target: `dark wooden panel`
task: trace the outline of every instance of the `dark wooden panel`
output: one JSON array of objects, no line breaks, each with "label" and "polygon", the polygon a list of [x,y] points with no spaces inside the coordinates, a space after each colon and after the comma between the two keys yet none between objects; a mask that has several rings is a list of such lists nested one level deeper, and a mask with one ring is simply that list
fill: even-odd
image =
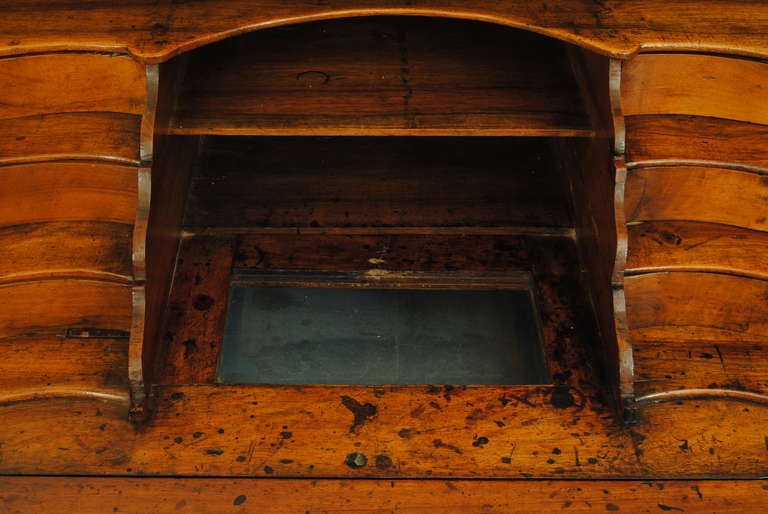
[{"label": "dark wooden panel", "polygon": [[664,272],[627,277],[625,283],[627,298],[627,310],[631,339],[644,340],[686,341],[690,340],[768,343],[768,310],[765,303],[768,293],[768,281],[721,274],[689,272]]},{"label": "dark wooden panel", "polygon": [[140,116],[130,114],[98,113],[72,113],[50,114],[5,120],[0,125],[0,163],[33,160],[49,160],[59,158],[94,158],[132,163],[138,163],[139,155]]},{"label": "dark wooden panel", "polygon": [[625,115],[668,114],[684,114],[728,119],[766,125],[768,121],[768,110],[765,103],[765,85],[768,80],[768,65],[762,61],[710,55],[672,53],[660,54],[639,54],[628,60],[622,69],[622,101]]},{"label": "dark wooden panel", "polygon": [[[728,226],[691,222],[663,222],[659,221],[636,224],[629,227],[629,253],[626,271],[632,273],[668,270],[687,270],[720,271],[758,277],[768,278],[768,233]],[[704,208],[697,212],[705,212]]]},{"label": "dark wooden panel", "polygon": [[567,181],[557,165],[555,152],[548,139],[462,138],[211,138],[200,176],[194,180],[185,224],[194,227],[251,227],[255,226],[288,227],[488,226],[523,225],[569,227],[572,222]]},{"label": "dark wooden panel", "polygon": [[765,393],[768,389],[768,347],[762,344],[734,342],[728,340],[708,342],[691,341],[673,342],[659,341],[633,341],[635,360],[636,386],[638,396],[677,389],[714,388],[743,390]]},{"label": "dark wooden panel", "polygon": [[131,225],[115,223],[95,222],[52,222],[15,225],[0,229],[0,246],[3,250],[0,254],[0,281],[16,280],[31,275],[100,276],[120,281],[128,281],[132,276],[130,257],[131,253]]},{"label": "dark wooden panel", "polygon": [[5,477],[0,480],[0,501],[4,501],[10,513],[49,513],[51,507],[83,514],[103,512],[111,507],[115,512],[150,511],[158,513],[185,512],[214,513],[223,511],[265,513],[326,512],[373,511],[406,513],[455,512],[522,513],[563,510],[578,513],[602,511],[642,512],[685,511],[729,513],[759,512],[768,500],[767,481],[527,481],[416,481],[260,479],[205,479],[183,478],[128,479],[81,477]]},{"label": "dark wooden panel", "polygon": [[676,161],[713,161],[757,167],[764,169],[768,169],[768,145],[764,144],[768,137],[768,127],[742,122],[703,117],[676,115],[640,115],[626,117],[627,139],[627,162],[636,162],[665,160]]},{"label": "dark wooden panel", "polygon": [[27,334],[52,334],[64,335],[67,328],[87,328],[110,329],[128,331],[130,324],[130,292],[127,286],[108,282],[67,279],[55,279],[12,283],[0,286],[0,305],[4,306],[0,314],[0,340]]},{"label": "dark wooden panel", "polygon": [[135,217],[137,186],[137,172],[135,167],[101,163],[67,162],[57,162],[25,164],[0,167],[0,176],[5,187],[0,188],[0,225],[7,226],[29,223],[63,221],[98,221],[133,224]]},{"label": "dark wooden panel", "polygon": [[104,112],[142,114],[144,106],[145,86],[143,66],[126,56],[103,54],[57,54],[53,53],[0,59],[0,85],[0,118],[7,119],[43,114],[83,112]]},{"label": "dark wooden panel", "polygon": [[20,396],[33,395],[82,394],[95,393],[127,398],[127,339],[66,338],[53,336],[42,337],[31,336],[0,340],[0,401],[7,401]]},{"label": "dark wooden panel", "polygon": [[562,43],[535,34],[474,22],[403,17],[388,17],[351,20],[326,21],[263,31],[211,45],[192,55],[172,130],[176,133],[194,134],[345,135],[457,135],[484,134],[507,135],[589,135],[591,131]]},{"label": "dark wooden panel", "polygon": [[768,229],[768,175],[720,168],[682,166],[664,167],[635,168],[628,174],[626,190],[626,213],[628,222],[653,220],[666,221],[699,221],[724,224],[764,231]]}]

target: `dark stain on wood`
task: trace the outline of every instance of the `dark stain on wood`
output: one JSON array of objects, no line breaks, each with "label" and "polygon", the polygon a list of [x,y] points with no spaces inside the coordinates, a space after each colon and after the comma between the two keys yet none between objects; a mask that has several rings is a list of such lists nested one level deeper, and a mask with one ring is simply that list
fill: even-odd
[{"label": "dark stain on wood", "polygon": [[354,419],[352,425],[350,426],[349,433],[357,434],[365,423],[376,415],[377,411],[377,407],[370,403],[362,404],[353,398],[346,396],[341,396],[341,404],[353,413]]}]

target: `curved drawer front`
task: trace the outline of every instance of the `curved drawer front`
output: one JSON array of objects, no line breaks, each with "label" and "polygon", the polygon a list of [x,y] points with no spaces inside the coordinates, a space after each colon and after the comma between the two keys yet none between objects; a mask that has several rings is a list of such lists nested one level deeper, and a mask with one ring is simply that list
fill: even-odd
[{"label": "curved drawer front", "polygon": [[768,64],[757,60],[697,54],[654,54],[638,54],[625,63],[622,72],[622,103],[625,116],[656,114],[682,114],[726,119],[768,125]]},{"label": "curved drawer front", "polygon": [[675,221],[697,221],[730,225],[763,231],[768,230],[768,175],[722,168],[684,166],[664,167],[645,167],[632,169],[627,176],[625,204],[627,222],[656,220]]}]

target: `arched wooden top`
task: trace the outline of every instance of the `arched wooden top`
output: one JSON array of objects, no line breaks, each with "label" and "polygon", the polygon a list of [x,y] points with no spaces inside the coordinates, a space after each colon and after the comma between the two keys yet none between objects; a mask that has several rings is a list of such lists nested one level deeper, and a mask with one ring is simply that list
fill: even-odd
[{"label": "arched wooden top", "polygon": [[38,2],[31,0],[7,0],[0,24],[0,55],[71,50],[128,53],[145,62],[156,63],[197,47],[235,35],[269,27],[326,19],[376,15],[408,15],[458,18],[484,21],[533,31],[614,57],[625,58],[639,50],[690,50],[768,57],[768,4],[760,2],[747,3],[736,0],[650,0],[630,2],[619,0],[592,1],[584,0],[477,0],[469,5],[459,0],[334,0],[319,2],[311,0],[276,1],[272,0],[225,0],[153,4],[141,0],[73,2],[69,0]]}]

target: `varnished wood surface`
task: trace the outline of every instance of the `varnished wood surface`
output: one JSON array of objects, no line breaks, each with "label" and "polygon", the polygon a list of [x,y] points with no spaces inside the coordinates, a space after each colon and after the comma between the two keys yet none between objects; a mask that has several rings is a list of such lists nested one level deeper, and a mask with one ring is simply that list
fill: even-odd
[{"label": "varnished wood surface", "polygon": [[21,224],[0,228],[0,246],[3,250],[0,256],[0,282],[35,277],[56,276],[54,275],[93,277],[128,282],[132,276],[130,260],[131,236],[131,226],[127,224],[103,222],[84,221],[82,222],[49,222]]},{"label": "varnished wood surface", "polygon": [[186,227],[299,227],[318,228],[341,227],[424,227],[447,226],[478,227],[520,225],[559,227],[573,226],[567,182],[556,161],[552,141],[542,138],[509,139],[503,138],[217,138],[209,138],[200,173],[193,181],[185,223]]},{"label": "varnished wood surface", "polygon": [[138,149],[140,117],[132,114],[88,112],[86,113],[64,113],[40,115],[4,120],[0,127],[0,163],[50,160],[57,159],[95,159],[133,164],[138,164],[139,154]]},{"label": "varnished wood surface", "polygon": [[0,402],[30,395],[90,394],[97,393],[118,397],[126,397],[127,381],[127,339],[67,338],[60,336],[29,336],[0,341]]},{"label": "varnished wood surface", "polygon": [[626,271],[632,273],[640,273],[670,270],[695,271],[716,271],[763,278],[768,278],[768,233],[723,225],[685,221],[673,222],[658,221],[641,223],[629,227],[629,254]]},{"label": "varnished wood surface", "polygon": [[128,56],[80,53],[53,53],[0,59],[0,114],[0,118],[6,119],[45,114],[85,112],[102,112],[142,114],[144,105],[144,78],[143,67]]},{"label": "varnished wood surface", "polygon": [[[20,402],[3,406],[1,473],[234,476],[351,477],[468,477],[549,478],[763,477],[767,462],[764,439],[768,410],[763,406],[714,399],[671,402],[641,407],[640,425],[624,429],[592,389],[575,388],[564,390],[509,388],[491,390],[432,387],[373,388],[255,387],[227,388],[212,386],[159,387],[157,415],[139,431],[127,421],[126,406],[115,402],[70,398]],[[366,419],[357,433],[349,432],[355,417],[342,401],[342,395],[376,407],[376,415]],[[366,455],[368,464],[355,470],[344,463],[348,454],[357,452]]]},{"label": "varnished wood surface", "polygon": [[4,187],[0,188],[0,223],[3,227],[28,223],[71,221],[94,221],[133,224],[135,217],[137,186],[137,172],[135,167],[104,163],[59,161],[5,166],[0,167],[0,176],[3,180]]},{"label": "varnished wood surface", "polygon": [[67,328],[90,328],[124,330],[129,329],[130,310],[128,289],[125,285],[108,282],[71,279],[52,279],[20,282],[0,285],[0,303],[5,307],[0,313],[0,340],[23,335],[38,334],[54,334],[63,335]]},{"label": "varnished wood surface", "polygon": [[667,342],[667,340],[632,341],[635,355],[636,388],[638,396],[680,389],[712,388],[742,390],[761,393],[768,393],[768,351],[764,344],[735,342],[729,340],[702,342],[696,340]]},{"label": "varnished wood surface", "polygon": [[256,479],[201,479],[183,478],[129,479],[69,477],[5,477],[0,480],[0,498],[10,513],[47,513],[53,508],[84,514],[99,513],[110,510],[123,513],[155,512],[159,514],[175,512],[219,513],[224,511],[263,513],[315,513],[366,512],[389,513],[460,512],[527,513],[545,510],[582,513],[611,511],[640,513],[677,512],[710,512],[739,514],[760,511],[768,500],[768,486],[765,481],[583,481],[507,482],[474,480],[470,481],[415,481]]},{"label": "varnished wood surface", "polygon": [[228,0],[211,3],[204,2],[149,5],[140,0],[127,0],[119,4],[106,0],[99,0],[81,4],[60,0],[40,4],[23,0],[7,2],[0,30],[4,36],[0,50],[4,54],[22,53],[42,49],[93,49],[101,51],[127,51],[151,60],[162,60],[171,54],[237,33],[273,25],[332,17],[383,14],[405,14],[472,18],[525,28],[615,55],[628,55],[641,47],[647,49],[682,49],[768,55],[768,18],[765,5],[759,2],[741,2],[737,0],[677,0],[673,3],[656,0],[629,1],[613,0],[597,3],[578,0],[563,0],[554,5],[543,0],[525,2],[482,0],[469,4],[458,0],[426,0],[415,4],[402,0],[335,0],[321,4],[308,0],[287,2],[271,0],[248,1]]},{"label": "varnished wood surface", "polygon": [[768,175],[722,168],[683,166],[635,168],[628,173],[626,192],[626,210],[628,222],[655,220],[664,221],[697,221],[722,224],[762,231],[768,230]]},{"label": "varnished wood surface", "polygon": [[758,168],[763,171],[768,169],[768,148],[765,144],[768,133],[768,127],[744,122],[686,115],[639,115],[626,117],[627,131],[627,163],[641,163],[645,161],[703,161],[715,163],[731,163],[749,168]]},{"label": "varnished wood surface", "polygon": [[768,339],[768,313],[765,308],[765,299],[768,292],[768,281],[736,276],[711,273],[687,272],[660,272],[627,277],[625,281],[627,296],[629,326],[632,339],[642,340],[646,339],[663,340],[668,342],[689,340],[749,342],[765,344]]},{"label": "varnished wood surface", "polygon": [[768,79],[768,63],[763,61],[720,56],[689,54],[639,54],[625,62],[622,73],[622,94],[624,115],[673,114],[693,115],[727,119],[766,125],[768,121],[768,108],[764,102],[766,94],[765,86]]},{"label": "varnished wood surface", "polygon": [[180,134],[337,135],[591,135],[591,129],[562,43],[534,34],[481,23],[406,17],[385,17],[321,22],[262,31],[209,46],[192,53],[170,131]]}]

